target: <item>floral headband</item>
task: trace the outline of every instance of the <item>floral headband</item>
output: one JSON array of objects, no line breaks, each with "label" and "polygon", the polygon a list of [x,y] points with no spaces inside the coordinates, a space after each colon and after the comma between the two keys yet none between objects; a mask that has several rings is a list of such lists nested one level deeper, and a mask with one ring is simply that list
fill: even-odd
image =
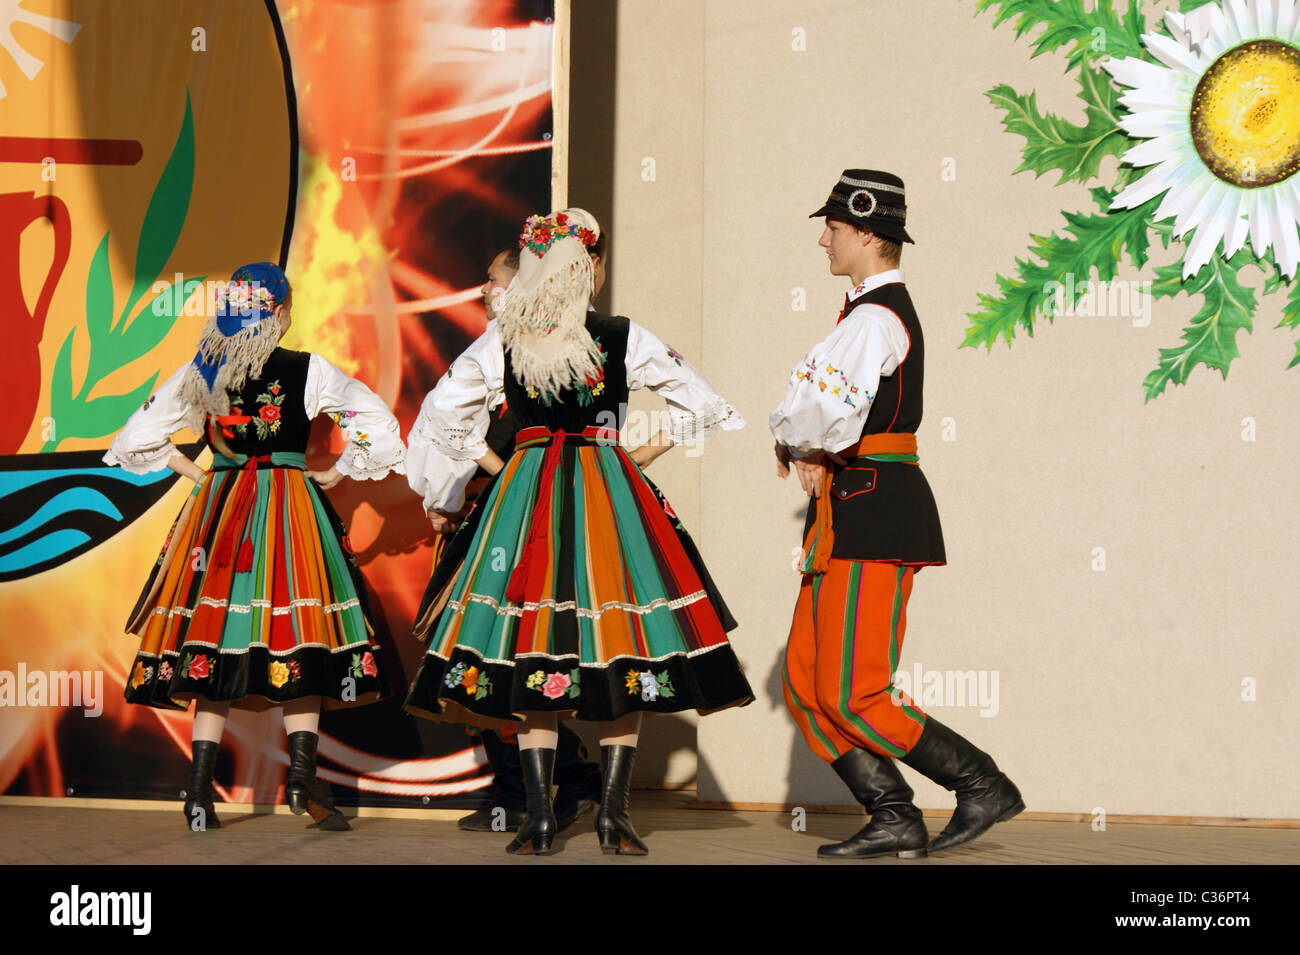
[{"label": "floral headband", "polygon": [[279,303],[271,289],[257,281],[236,280],[218,290],[216,300],[219,315],[249,317],[259,321],[268,314],[273,312]]},{"label": "floral headband", "polygon": [[552,216],[531,216],[526,220],[525,229],[520,238],[519,249],[529,251],[539,258],[543,257],[548,249],[558,240],[570,237],[576,238],[585,246],[590,246],[596,242],[598,237],[595,231],[572,221],[566,213],[560,212]]}]

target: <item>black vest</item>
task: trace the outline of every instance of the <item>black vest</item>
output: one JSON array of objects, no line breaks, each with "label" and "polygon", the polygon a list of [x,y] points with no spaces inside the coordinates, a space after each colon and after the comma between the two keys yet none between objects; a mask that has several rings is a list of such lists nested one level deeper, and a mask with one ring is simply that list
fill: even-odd
[{"label": "black vest", "polygon": [[604,354],[604,361],[598,372],[596,381],[576,383],[552,399],[549,404],[534,396],[516,379],[508,350],[505,355],[504,391],[510,415],[517,429],[541,425],[553,431],[579,432],[586,426],[596,426],[622,429],[627,409],[628,395],[626,364],[626,352],[629,329],[629,319],[589,311],[585,326]]},{"label": "black vest", "polygon": [[[261,456],[275,451],[305,453],[310,435],[311,424],[304,407],[304,395],[311,353],[276,348],[265,363],[259,378],[248,380],[240,391],[230,395],[230,416],[247,416],[249,421],[241,423],[227,422],[219,426],[226,445],[236,454]],[[208,429],[214,428],[213,418],[208,418]]]},{"label": "black vest", "polygon": [[[919,465],[857,458],[836,471],[831,488],[832,520],[834,532],[833,558],[925,565],[947,562],[936,503]],[[902,322],[911,342],[905,359],[890,376],[881,378],[861,433],[915,433],[921,424],[924,353],[922,329],[904,284],[892,283],[876,288],[845,304],[846,317],[858,304],[877,304],[894,312]],[[815,519],[815,502],[810,502],[804,537]],[[864,321],[862,317],[844,320]]]},{"label": "black vest", "polygon": [[892,283],[874,289],[846,303],[846,315],[859,305],[870,304],[882,306],[893,312],[900,318],[909,337],[909,349],[906,357],[893,374],[880,380],[877,392],[863,427],[862,435],[877,433],[916,433],[921,423],[924,356],[924,345],[921,327],[904,284]]}]

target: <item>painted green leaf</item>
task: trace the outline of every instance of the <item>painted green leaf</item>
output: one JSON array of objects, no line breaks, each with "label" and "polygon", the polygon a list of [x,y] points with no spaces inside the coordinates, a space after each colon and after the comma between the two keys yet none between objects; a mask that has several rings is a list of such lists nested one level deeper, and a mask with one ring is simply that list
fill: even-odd
[{"label": "painted green leaf", "polygon": [[106,232],[93,255],[87,279],[85,298],[86,322],[92,349],[99,343],[105,341],[111,332],[113,322],[114,296],[108,251],[110,233]]},{"label": "painted green leaf", "polygon": [[173,252],[186,218],[192,190],[195,152],[192,107],[187,89],[185,113],[178,137],[148,205],[143,222],[136,253],[134,283],[121,316],[123,322],[158,276]]},{"label": "painted green leaf", "polygon": [[1109,55],[1120,58],[1145,56],[1140,38],[1145,29],[1145,19],[1136,0],[1129,0],[1127,15],[1122,17],[1116,11],[1112,0],[1094,0],[1091,10],[1085,9],[1083,0],[978,0],[976,13],[995,8],[994,26],[1013,19],[1017,39],[1040,26],[1046,27],[1032,40],[1035,56],[1069,46],[1068,67],[1074,69],[1087,60]]},{"label": "painted green leaf", "polygon": [[1158,297],[1172,297],[1181,292],[1202,296],[1203,303],[1183,333],[1183,344],[1174,348],[1160,349],[1159,366],[1146,376],[1143,384],[1147,402],[1162,393],[1169,383],[1184,384],[1197,364],[1219,370],[1225,379],[1229,366],[1239,354],[1236,344],[1237,333],[1242,330],[1250,331],[1256,304],[1255,292],[1239,283],[1238,271],[1245,266],[1258,264],[1248,249],[1241,249],[1227,262],[1217,255],[1186,282],[1182,277],[1182,262],[1158,268],[1151,292]]},{"label": "painted green leaf", "polygon": [[985,93],[991,102],[1004,112],[1002,122],[1007,131],[1025,138],[1022,163],[1014,172],[1033,171],[1036,178],[1049,171],[1060,171],[1059,183],[1074,181],[1084,182],[1097,176],[1102,159],[1109,155],[1121,155],[1132,143],[1118,125],[1117,96],[1114,86],[1095,69],[1085,66],[1079,72],[1082,99],[1086,104],[1086,124],[1081,126],[1052,115],[1039,112],[1034,91],[1022,96],[1004,83]]},{"label": "painted green leaf", "polygon": [[[1137,269],[1146,264],[1149,245],[1148,221],[1158,203],[1158,197],[1137,208],[1100,214],[1066,213],[1067,235],[1033,236],[1029,253],[1037,259],[1017,259],[1015,277],[997,276],[998,294],[979,293],[980,311],[967,314],[971,322],[961,347],[991,346],[1000,337],[1010,345],[1018,325],[1032,337],[1035,322],[1040,315],[1052,320],[1054,291],[1058,285],[1073,286],[1076,291],[1075,301],[1067,303],[1072,308],[1087,291],[1094,272],[1098,281],[1110,281],[1115,276],[1120,260],[1125,254]],[[1107,208],[1114,194],[1098,187],[1091,192],[1102,209]]]},{"label": "painted green leaf", "polygon": [[72,415],[68,412],[74,401],[72,379],[71,354],[76,328],[70,329],[59,351],[52,371],[50,396],[51,400],[51,416],[54,428],[53,437],[47,441],[42,448],[42,452],[54,451],[63,435],[64,422],[70,423]]},{"label": "painted green leaf", "polygon": [[[1283,317],[1278,326],[1294,328],[1300,327],[1300,281],[1293,280],[1288,283],[1279,277],[1279,284],[1274,285],[1274,290],[1284,284],[1289,284],[1290,290],[1288,297],[1283,306]],[[1296,341],[1296,353],[1289,364],[1288,368],[1296,367],[1300,362],[1300,341]],[[1265,293],[1270,291],[1266,283]]]},{"label": "painted green leaf", "polygon": [[149,397],[160,373],[156,371],[138,387],[127,393],[100,397],[84,403],[73,421],[74,430],[69,433],[62,433],[61,437],[93,438],[112,433],[137,408]]},{"label": "painted green leaf", "polygon": [[[71,360],[72,332],[62,346],[51,382],[51,414],[56,418],[55,437],[42,447],[43,452],[54,451],[65,437],[94,438],[116,431],[151,389],[160,372],[128,393],[89,399],[95,388],[112,373],[148,353],[169,333],[178,317],[170,288],[159,294],[128,324],[129,316],[171,256],[184,225],[191,195],[194,171],[194,138],[192,110],[187,90],[185,114],[173,150],[156,185],[143,220],[137,254],[132,291],[117,321],[113,323],[114,297],[108,248],[111,234],[104,234],[88,269],[85,299],[89,345],[86,370],[80,389],[73,391]],[[190,292],[202,279],[187,280],[185,290]]]},{"label": "painted green leaf", "polygon": [[[142,309],[122,332],[120,338],[124,364],[141,355],[146,354],[159,344],[171,330],[179,316],[174,288],[169,287],[161,292]],[[184,303],[205,281],[206,275],[185,281],[179,304],[183,310]]]}]

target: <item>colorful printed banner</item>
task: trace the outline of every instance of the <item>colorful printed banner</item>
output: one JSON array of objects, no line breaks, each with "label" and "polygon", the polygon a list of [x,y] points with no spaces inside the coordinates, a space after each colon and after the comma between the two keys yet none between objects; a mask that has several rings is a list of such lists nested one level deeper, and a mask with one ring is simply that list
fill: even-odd
[{"label": "colorful printed banner", "polygon": [[[512,240],[525,216],[550,205],[553,2],[546,0],[369,4],[316,0],[20,0],[0,7],[0,158],[0,313],[6,333],[0,368],[9,389],[0,437],[0,793],[176,797],[189,761],[189,716],[126,705],[121,696],[136,643],[121,627],[189,487],[168,471],[136,477],[99,461],[113,435],[162,380],[193,355],[207,295],[244,261],[279,260],[294,284],[294,323],[286,345],[320,353],[379,392],[408,429],[424,394],[484,323],[478,285],[493,251]],[[415,725],[398,700],[324,718],[320,769],[345,802],[422,805],[484,787],[482,759],[462,729]],[[331,490],[372,590],[389,671],[411,673],[421,650],[408,631],[429,567],[429,526],[402,477]],[[287,759],[279,715],[233,714],[216,775],[223,798],[275,802]],[[328,421],[314,432],[308,466],[324,465],[343,445]],[[197,436],[183,431],[176,440],[203,464],[209,459]]]}]

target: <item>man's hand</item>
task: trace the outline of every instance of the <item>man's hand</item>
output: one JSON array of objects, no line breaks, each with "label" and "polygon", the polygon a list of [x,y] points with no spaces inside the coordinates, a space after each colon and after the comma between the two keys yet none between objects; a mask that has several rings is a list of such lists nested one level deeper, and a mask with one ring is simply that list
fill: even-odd
[{"label": "man's hand", "polygon": [[823,461],[823,456],[821,452],[816,452],[805,458],[793,458],[794,469],[803,490],[810,498],[820,498],[826,470]]},{"label": "man's hand", "polygon": [[782,479],[788,478],[790,471],[789,466],[792,459],[788,448],[779,442],[775,442],[774,451],[777,461],[777,476]]},{"label": "man's hand", "polygon": [[311,471],[306,471],[305,476],[319,485],[321,489],[327,490],[335,486],[341,481],[343,477],[336,467],[332,466],[329,470],[323,472]]},{"label": "man's hand", "polygon": [[425,512],[431,523],[435,533],[442,534],[450,534],[457,530],[467,514],[470,507],[468,503],[458,512],[454,513],[425,508]]},{"label": "man's hand", "polygon": [[792,458],[796,474],[798,475],[802,488],[809,497],[816,498],[821,496],[826,474],[828,461],[841,466],[845,464],[845,460],[838,455],[830,452],[817,451],[803,458]]}]

